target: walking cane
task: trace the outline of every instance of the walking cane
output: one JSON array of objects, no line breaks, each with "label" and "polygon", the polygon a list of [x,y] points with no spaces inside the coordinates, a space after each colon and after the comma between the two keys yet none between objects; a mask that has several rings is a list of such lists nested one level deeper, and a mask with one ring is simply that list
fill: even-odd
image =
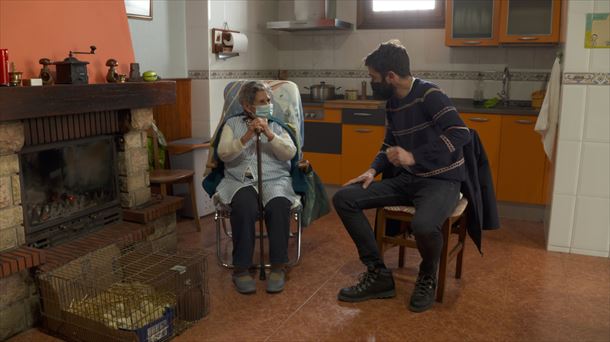
[{"label": "walking cane", "polygon": [[259,217],[260,243],[260,274],[259,279],[264,280],[266,279],[264,259],[264,243],[263,239],[264,229],[263,230],[264,222],[264,211],[262,195],[263,194],[262,185],[262,169],[261,146],[260,142],[261,138],[261,132],[257,132],[256,146],[257,156],[257,173],[258,177],[257,181],[258,193]]}]

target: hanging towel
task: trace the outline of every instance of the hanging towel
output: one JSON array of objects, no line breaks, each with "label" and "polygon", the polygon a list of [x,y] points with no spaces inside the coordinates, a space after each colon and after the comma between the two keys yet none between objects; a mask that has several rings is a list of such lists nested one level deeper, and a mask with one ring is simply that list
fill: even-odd
[{"label": "hanging towel", "polygon": [[535,127],[535,131],[541,135],[544,150],[549,160],[552,160],[553,151],[559,118],[560,94],[561,80],[560,61],[558,56],[554,62],[547,87],[545,97],[539,113]]}]

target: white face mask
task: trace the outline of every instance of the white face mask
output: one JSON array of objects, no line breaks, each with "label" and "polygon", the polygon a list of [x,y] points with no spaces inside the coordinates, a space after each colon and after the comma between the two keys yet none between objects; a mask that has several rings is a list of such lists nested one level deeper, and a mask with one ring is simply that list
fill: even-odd
[{"label": "white face mask", "polygon": [[255,107],[256,109],[256,113],[254,114],[258,117],[263,117],[267,118],[273,115],[273,105],[274,104],[270,103],[266,105],[260,105]]}]

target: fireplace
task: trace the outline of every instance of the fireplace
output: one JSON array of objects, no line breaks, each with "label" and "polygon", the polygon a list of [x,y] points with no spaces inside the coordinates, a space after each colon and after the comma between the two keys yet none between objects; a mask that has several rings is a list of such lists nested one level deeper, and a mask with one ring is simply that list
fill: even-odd
[{"label": "fireplace", "polygon": [[31,246],[39,248],[52,246],[78,237],[121,219],[115,144],[115,137],[103,135],[84,139],[24,147],[20,153],[21,187],[26,243]]},{"label": "fireplace", "polygon": [[175,248],[177,239],[175,230],[176,222],[175,211],[182,206],[182,199],[168,196],[161,199],[151,199],[146,142],[146,131],[153,122],[153,106],[175,103],[176,96],[175,83],[167,81],[113,84],[61,85],[38,87],[0,87],[0,289],[0,315],[1,319],[0,340],[5,339],[35,324],[40,314],[40,300],[34,279],[34,274],[43,274],[71,262],[80,265],[81,258],[105,251],[111,246],[125,247],[146,240],[159,249]]}]

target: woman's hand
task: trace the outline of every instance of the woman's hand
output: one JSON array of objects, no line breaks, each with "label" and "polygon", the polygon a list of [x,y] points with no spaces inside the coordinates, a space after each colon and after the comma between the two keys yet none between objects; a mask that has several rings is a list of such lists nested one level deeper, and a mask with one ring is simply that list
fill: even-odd
[{"label": "woman's hand", "polygon": [[265,134],[268,140],[269,141],[273,140],[274,136],[275,136],[268,124],[268,120],[265,118],[259,118],[261,117],[254,119],[252,122],[255,127],[255,131]]},{"label": "woman's hand", "polygon": [[241,140],[242,145],[244,145],[250,140],[254,137],[255,137],[257,132],[257,128],[255,124],[253,123],[257,120],[250,120],[246,122],[246,124],[248,129],[245,134],[241,137],[240,142]]}]

